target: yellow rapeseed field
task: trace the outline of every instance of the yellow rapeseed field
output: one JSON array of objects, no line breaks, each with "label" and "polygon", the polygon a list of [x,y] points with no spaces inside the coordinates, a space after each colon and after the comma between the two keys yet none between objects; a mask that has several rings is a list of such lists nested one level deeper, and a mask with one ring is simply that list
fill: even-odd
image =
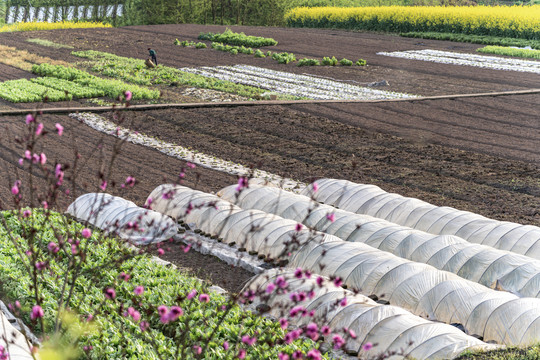
[{"label": "yellow rapeseed field", "polygon": [[349,8],[327,7],[309,8],[305,7],[295,8],[289,11],[285,17],[288,24],[295,27],[325,27],[396,32],[424,31],[499,36],[532,39],[540,39],[540,4],[531,6],[477,6],[455,7],[432,6],[416,7],[397,6],[379,7],[361,7]]},{"label": "yellow rapeseed field", "polygon": [[46,30],[61,29],[84,28],[94,28],[113,27],[109,24],[105,24],[100,22],[83,22],[64,21],[60,22],[54,22],[50,23],[46,22],[22,22],[11,24],[4,25],[0,27],[0,32],[8,32],[27,31]]}]

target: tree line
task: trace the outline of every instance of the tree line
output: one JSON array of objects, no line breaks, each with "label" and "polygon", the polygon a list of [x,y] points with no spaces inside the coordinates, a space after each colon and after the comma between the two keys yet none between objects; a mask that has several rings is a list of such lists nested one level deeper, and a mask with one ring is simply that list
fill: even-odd
[{"label": "tree line", "polygon": [[[66,18],[75,6],[77,13],[90,14],[90,16],[80,17],[79,20],[90,20],[107,22],[117,25],[161,24],[172,23],[192,23],[230,25],[234,24],[245,25],[284,25],[284,14],[291,4],[284,0],[4,0],[2,6],[2,16],[6,21],[9,14],[21,14],[20,21],[29,21],[33,19],[29,14],[39,8],[43,8],[55,15],[47,18],[56,22]],[[103,9],[110,9],[112,5],[115,10],[108,13]]]}]

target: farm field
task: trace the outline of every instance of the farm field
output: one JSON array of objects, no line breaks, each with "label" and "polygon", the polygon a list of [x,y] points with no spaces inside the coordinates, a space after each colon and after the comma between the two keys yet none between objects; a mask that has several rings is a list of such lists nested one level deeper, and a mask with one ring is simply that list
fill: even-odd
[{"label": "farm field", "polygon": [[[540,226],[540,94],[490,97],[378,103],[267,105],[245,107],[128,111],[122,113],[126,120],[122,125],[135,131],[214,156],[305,182],[324,177],[338,178],[379,186],[387,191],[421,199],[436,205],[452,207],[477,213],[495,219]],[[297,58],[332,56],[354,60],[367,59],[368,67],[297,67],[293,64],[284,65],[267,58],[261,59],[241,54],[233,55],[209,49],[186,48],[173,45],[174,39],[196,41],[200,32],[223,31],[226,27],[194,25],[129,26],[115,29],[69,30],[0,34],[2,44],[50,58],[74,63],[85,60],[71,55],[72,49],[58,49],[27,42],[28,38],[40,38],[71,46],[76,50],[98,50],[122,56],[144,59],[150,46],[156,49],[160,64],[176,68],[244,64],[297,74],[307,74],[339,80],[353,81],[359,85],[386,80],[390,85],[375,89],[423,96],[482,93],[540,88],[540,78],[537,74],[453,65],[381,56],[376,53],[427,49],[475,54],[480,45],[405,38],[389,35],[331,30],[236,27],[232,30],[276,39],[280,43],[268,50],[294,52]],[[86,161],[79,177],[86,179],[74,192],[60,196],[56,208],[63,211],[78,195],[97,190],[97,173],[102,166],[96,144],[102,144],[100,151],[106,156],[114,146],[115,138],[96,131],[65,115],[45,115],[41,118],[47,130],[53,131],[55,123],[62,123],[66,128],[64,137],[47,137],[42,144],[51,163],[74,157],[73,145]],[[150,192],[159,184],[176,181],[186,163],[146,147],[125,143],[113,175],[114,182],[121,183],[127,174],[137,177],[137,185],[128,191],[118,190],[114,193],[142,205]],[[250,276],[247,272],[229,267],[202,255],[172,251],[163,256],[231,291],[238,291]],[[16,164],[24,149],[10,139],[13,134],[22,135],[24,121],[22,116],[2,116],[0,142],[0,168],[6,179],[0,193],[0,204],[5,208],[11,208],[9,186],[21,170]],[[238,181],[235,176],[198,167],[187,171],[183,184],[207,192],[215,192]],[[182,93],[183,87],[160,87],[165,98],[183,102],[200,102],[198,98]],[[0,63],[0,81],[36,77],[32,74]],[[74,100],[67,102],[46,103],[44,107],[75,106],[98,106],[83,100]],[[33,109],[37,104],[13,104],[0,99],[0,109]],[[105,113],[104,118],[117,122],[113,113]]]},{"label": "farm field", "polygon": [[[157,110],[127,113],[133,129],[161,139],[246,165],[259,164],[261,169],[301,180],[323,177],[337,177],[381,186],[386,190],[440,204],[476,212],[495,219],[540,224],[538,201],[540,194],[539,107],[539,94],[526,95],[369,104],[301,104],[284,107],[266,106],[186,110]],[[73,46],[75,50],[94,50],[111,52],[117,55],[145,59],[147,46],[152,46],[158,51],[160,63],[173,67],[191,67],[244,64],[300,74],[304,73],[364,83],[386,80],[390,85],[377,89],[427,96],[529,89],[539,86],[539,75],[410,60],[380,56],[375,53],[424,48],[473,53],[480,45],[405,38],[389,35],[328,30],[248,27],[233,27],[233,30],[277,39],[279,44],[271,50],[295,52],[297,58],[330,56],[367,59],[368,67],[301,67],[279,64],[270,59],[259,59],[246,55],[232,55],[209,49],[186,48],[173,45],[175,37],[195,41],[200,32],[222,31],[225,27],[194,25],[161,25],[89,30],[65,30],[0,34],[3,44],[55,59],[76,63],[82,59],[70,55],[72,49],[58,49],[27,42],[26,38],[41,38]],[[173,181],[182,163],[150,150],[127,144],[118,173],[136,172],[141,174],[140,182],[130,199],[140,203],[152,188],[164,180]],[[63,123],[74,128],[77,145],[81,152],[96,140],[89,136],[111,140],[62,115],[46,115],[45,124]],[[235,181],[232,176],[201,169],[197,185],[203,191],[216,191],[224,185]],[[0,81],[33,76],[10,66],[0,65]],[[34,104],[13,104],[0,99],[1,108],[33,108]],[[7,117],[2,123],[17,132],[18,117]],[[3,158],[13,160],[17,155],[8,151],[7,140],[2,139]],[[84,100],[47,104],[43,106],[80,106]],[[70,194],[59,206],[67,206],[77,194]],[[180,101],[195,102],[200,100],[181,95]],[[58,147],[58,154],[63,153],[70,143]],[[139,157],[126,160],[132,152],[137,152]],[[155,161],[162,166],[148,165]],[[8,201],[3,193],[2,202]]]}]

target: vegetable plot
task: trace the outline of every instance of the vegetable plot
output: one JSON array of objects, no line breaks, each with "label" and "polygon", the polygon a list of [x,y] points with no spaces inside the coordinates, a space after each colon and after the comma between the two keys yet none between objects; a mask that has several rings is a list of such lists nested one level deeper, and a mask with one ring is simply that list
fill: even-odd
[{"label": "vegetable plot", "polygon": [[297,222],[255,210],[244,210],[213,195],[176,185],[161,185],[151,193],[147,202],[155,210],[190,224],[194,223],[205,235],[214,237],[227,244],[234,245],[272,260],[286,261],[290,267],[297,267],[331,277],[339,277],[350,289],[359,289],[365,295],[374,295],[388,300],[392,305],[399,306],[421,317],[450,324],[455,323],[462,324],[468,334],[478,334],[485,340],[510,345],[530,345],[538,342],[540,322],[540,298],[522,298],[510,293],[493,290],[445,271],[438,270],[431,266],[409,261],[361,243],[346,242],[334,236],[297,226]]},{"label": "vegetable plot", "polygon": [[463,65],[500,70],[526,72],[540,74],[540,61],[534,61],[488,56],[441,51],[440,50],[416,50],[397,52],[380,52],[376,54],[381,55],[409,59],[427,61],[446,64]]},{"label": "vegetable plot", "polygon": [[254,36],[248,36],[243,33],[236,33],[230,30],[231,29],[227,29],[222,33],[200,33],[197,39],[206,40],[240,46],[254,47],[273,46],[277,45],[279,43],[277,41],[271,38],[267,38]]},{"label": "vegetable plot", "polygon": [[122,97],[127,90],[132,92],[132,99],[157,99],[160,95],[160,91],[128,84],[119,80],[111,79],[105,79],[94,76],[84,71],[73,68],[60,65],[52,65],[44,63],[44,64],[32,66],[32,73],[45,76],[28,80],[24,79],[13,80],[0,83],[0,97],[13,103],[28,102],[38,102],[43,100],[45,95],[50,102],[58,101],[71,100],[74,95],[77,98],[89,98],[107,96],[113,98]]},{"label": "vegetable plot", "polygon": [[0,83],[0,97],[13,103],[32,102],[41,102],[46,96],[49,101],[56,101],[71,100],[71,95],[67,94],[63,91],[59,91],[24,79],[19,79],[17,80],[11,80]]},{"label": "vegetable plot", "polygon": [[233,82],[222,81],[212,78],[197,75],[192,73],[182,72],[175,68],[160,65],[153,69],[146,68],[143,60],[132,58],[118,56],[110,53],[88,50],[84,51],[72,52],[72,55],[88,59],[91,66],[91,71],[107,76],[123,80],[132,83],[142,85],[170,84],[185,85],[208,89],[212,89],[225,92],[232,93],[251,98],[257,98],[264,91],[256,87],[239,85]]},{"label": "vegetable plot", "polygon": [[[365,296],[348,291],[335,285],[327,278],[319,285],[314,274],[309,278],[298,277],[296,271],[279,269],[261,273],[250,281],[243,291],[254,291],[258,293],[265,293],[266,289],[271,288],[282,279],[287,279],[287,291],[279,292],[275,291],[266,299],[256,298],[253,307],[264,302],[270,307],[270,315],[278,318],[298,307],[314,313],[313,317],[296,316],[289,319],[291,324],[309,329],[309,323],[316,319],[326,319],[318,326],[327,326],[337,334],[344,328],[354,332],[355,338],[346,338],[345,351],[356,353],[361,353],[363,358],[375,358],[378,354],[404,351],[404,355],[416,359],[452,359],[466,350],[487,350],[499,347],[495,345],[489,345],[464,333],[455,327],[420,318],[398,307],[379,304]],[[299,302],[289,301],[292,295],[309,293],[314,296],[303,296]],[[346,299],[346,305],[337,305],[342,299]],[[377,343],[373,348],[363,345]],[[331,340],[333,336],[324,336],[327,341]]]},{"label": "vegetable plot", "polygon": [[74,82],[62,79],[55,78],[49,77],[40,77],[36,78],[30,79],[31,82],[45,86],[49,88],[55,89],[61,91],[66,91],[74,97],[79,98],[90,98],[106,96],[104,90],[87,86],[84,86]]},{"label": "vegetable plot", "polygon": [[181,68],[180,70],[184,72],[188,72],[212,78],[248,85],[255,86],[280,93],[304,98],[324,100],[366,100],[385,99],[412,98],[417,97],[414,95],[378,90],[310,76],[306,75],[300,75],[252,66],[244,65],[237,65],[233,66],[226,66],[191,68]]},{"label": "vegetable plot", "polygon": [[540,50],[530,49],[518,49],[509,47],[497,46],[487,46],[483,48],[477,49],[477,51],[483,53],[510,56],[525,58],[540,59]]},{"label": "vegetable plot", "polygon": [[[79,86],[73,85],[68,85],[77,91],[82,91],[81,87],[83,87],[100,90],[105,96],[113,98],[122,97],[127,90],[131,91],[133,95],[132,100],[143,99],[158,99],[161,93],[157,90],[153,90],[143,87],[128,84],[120,80],[99,78],[84,71],[73,68],[56,65],[42,64],[40,65],[35,65],[31,68],[33,73],[53,78],[67,80],[75,82]],[[54,84],[55,80],[48,80],[50,84]],[[59,82],[55,87],[61,86],[61,82]]]},{"label": "vegetable plot", "polygon": [[[267,212],[302,223],[309,227],[338,237],[346,241],[363,243],[406,259],[430,265],[438,269],[454,273],[464,278],[492,288],[500,288],[527,297],[540,297],[540,261],[524,256],[482,245],[470,243],[463,239],[452,235],[436,235],[413,229],[370,216],[352,213],[327,205],[315,203],[310,197],[295,194],[273,187],[251,185],[238,194],[234,186],[226,187],[217,194],[225,200],[230,201],[245,209],[255,209]],[[327,214],[333,214],[334,222],[328,223]]]},{"label": "vegetable plot", "polygon": [[374,185],[357,184],[346,180],[326,179],[316,181],[320,188],[314,193],[310,187],[303,189],[302,195],[312,196],[316,201],[335,206],[344,210],[369,215],[387,220],[394,223],[435,234],[446,235],[456,235],[470,242],[482,244],[535,258],[540,260],[540,228],[535,226],[499,221],[487,218],[477,214],[448,207],[439,207],[417,199],[404,197],[398,194],[388,193]]},{"label": "vegetable plot", "polygon": [[[192,290],[202,295],[209,292],[207,284],[199,279],[188,276],[177,268],[167,267],[152,261],[151,256],[134,253],[115,238],[104,237],[95,230],[84,249],[86,260],[80,264],[81,269],[73,288],[73,296],[66,306],[85,317],[89,314],[95,314],[96,332],[81,333],[80,347],[91,345],[93,350],[76,358],[101,359],[135,359],[139,360],[174,359],[201,359],[193,347],[208,343],[208,352],[203,354],[203,359],[233,359],[242,345],[241,337],[259,330],[257,343],[246,348],[246,359],[277,359],[280,351],[289,354],[301,349],[304,353],[317,346],[312,340],[300,338],[287,345],[282,341],[286,333],[277,322],[262,318],[231,303],[225,296],[210,292],[208,302],[185,299]],[[19,300],[24,310],[35,304],[34,294],[31,290],[31,280],[4,225],[0,222],[0,281],[4,287],[3,295],[5,300],[12,301]],[[55,325],[54,319],[63,290],[58,280],[59,276],[63,277],[71,258],[62,254],[62,250],[57,258],[47,263],[49,271],[43,271],[39,277],[45,329],[52,329]],[[41,226],[35,245],[41,254],[48,252],[48,243],[58,243],[57,236],[68,239],[69,235],[83,230],[84,226],[53,212],[46,215],[34,210],[32,226]],[[15,240],[32,230],[26,222],[21,223],[13,212],[1,212],[0,217],[6,218]],[[163,324],[155,307],[159,303],[168,307],[176,305],[186,310],[177,320]],[[127,309],[123,305],[129,303],[142,314],[141,319],[151,324],[148,330],[141,331],[140,324],[123,315]],[[107,305],[106,314],[98,310],[106,300],[103,290],[112,286],[116,288],[116,300]],[[121,272],[131,274],[131,281],[118,281]],[[123,256],[129,258],[119,266],[110,260]],[[15,350],[16,346],[10,345],[11,359],[21,359]],[[138,284],[145,290],[140,296],[134,297],[134,290]],[[22,318],[30,325],[29,311],[21,311]],[[231,350],[227,351],[222,347],[225,340],[231,344]],[[215,328],[215,336],[209,336]],[[267,341],[273,344],[270,349]]]}]

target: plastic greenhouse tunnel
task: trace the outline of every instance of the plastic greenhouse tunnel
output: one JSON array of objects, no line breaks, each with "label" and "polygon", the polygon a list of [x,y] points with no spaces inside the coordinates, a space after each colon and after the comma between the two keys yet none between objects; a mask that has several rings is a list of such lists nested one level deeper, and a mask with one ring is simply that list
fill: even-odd
[{"label": "plastic greenhouse tunnel", "polygon": [[[304,329],[327,326],[334,332],[324,338],[329,342],[334,334],[339,334],[346,339],[345,350],[349,353],[359,353],[366,358],[372,358],[382,354],[396,354],[391,358],[401,358],[410,357],[418,359],[450,359],[456,357],[465,350],[490,350],[498,347],[495,345],[487,344],[462,332],[454,326],[430,321],[414,315],[407,311],[395,306],[379,304],[367,297],[336,286],[327,277],[319,287],[316,281],[319,275],[312,274],[310,278],[305,277],[297,278],[293,269],[277,269],[267,271],[256,276],[244,287],[243,292],[250,290],[264,295],[255,298],[250,307],[255,307],[263,302],[270,307],[270,315],[276,318],[285,318],[289,320],[289,324]],[[271,294],[267,294],[266,290],[270,284],[282,284],[284,279],[287,284],[284,291],[274,290]],[[290,316],[290,311],[299,307],[308,312],[313,312],[313,316]],[[291,295],[311,294],[302,296],[303,300],[296,302],[290,300]],[[355,337],[345,336],[343,329],[353,333]],[[371,348],[363,349],[363,344],[377,344]],[[340,302],[346,298],[346,305],[342,306]]]},{"label": "plastic greenhouse tunnel", "polygon": [[358,242],[346,242],[334,236],[297,226],[297,222],[256,210],[244,210],[213,195],[176,185],[161,185],[150,194],[148,201],[153,209],[187,223],[201,230],[203,235],[214,237],[226,244],[234,244],[239,248],[295,268],[300,267],[322,275],[340,277],[349,289],[357,289],[364,295],[388,300],[391,305],[398,306],[426,319],[452,324],[461,324],[468,335],[477,335],[485,340],[510,345],[531,345],[539,341],[540,313],[540,298],[522,298],[510,293],[491,289],[448,272],[439,270],[429,265],[410,261]]},{"label": "plastic greenhouse tunnel", "polygon": [[101,229],[107,233],[113,233],[137,245],[159,242],[167,240],[177,234],[177,224],[170,218],[160,213],[139,207],[130,201],[104,193],[89,193],[80,196],[68,207],[67,213],[82,221]]},{"label": "plastic greenhouse tunnel", "polygon": [[[454,235],[436,235],[394,224],[378,218],[337,209],[331,206],[317,203],[307,196],[298,195],[273,187],[251,185],[238,194],[235,186],[226,187],[218,193],[223,199],[236,202],[238,206],[247,209],[257,209],[299,222],[309,227],[338,237],[346,241],[360,242],[409,260],[431,265],[441,270],[449,271],[469,280],[479,283],[488,287],[506,290],[523,297],[540,297],[540,260],[483,245],[470,243]],[[327,217],[331,213],[335,221],[330,222]]]},{"label": "plastic greenhouse tunnel", "polygon": [[448,207],[439,207],[417,199],[404,197],[393,193],[388,193],[376,186],[359,184],[344,180],[326,179],[317,180],[318,190],[314,192],[312,186],[307,186],[301,194],[312,197],[319,202],[335,206],[341,209],[361,214],[370,215],[401,225],[439,235],[455,235],[473,243],[477,243],[535,258],[540,260],[540,228],[535,226],[499,221],[487,218],[477,214]]}]

